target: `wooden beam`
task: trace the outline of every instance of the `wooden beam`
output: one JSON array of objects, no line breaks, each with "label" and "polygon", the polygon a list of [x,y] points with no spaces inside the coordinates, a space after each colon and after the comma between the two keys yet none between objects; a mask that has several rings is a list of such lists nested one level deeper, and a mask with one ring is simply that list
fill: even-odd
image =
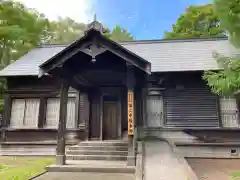
[{"label": "wooden beam", "polygon": [[80,39],[76,41],[66,48],[61,51],[50,59],[41,65],[40,64],[40,69],[41,73],[40,76],[44,75],[44,74],[49,72],[50,71],[54,69],[60,65],[61,65],[69,59],[75,55],[80,52],[82,46],[86,46],[89,44],[91,44],[91,37],[85,37],[85,36]]},{"label": "wooden beam", "polygon": [[64,165],[66,160],[65,151],[65,142],[66,124],[67,112],[68,94],[69,85],[65,83],[64,82],[61,86],[60,97],[60,104],[59,121],[58,129],[57,142],[57,147],[56,164],[59,165]]},{"label": "wooden beam", "polygon": [[139,56],[138,56],[132,52],[126,49],[115,42],[114,42],[110,40],[105,37],[99,35],[97,39],[101,42],[98,43],[100,44],[104,47],[108,49],[109,51],[125,60],[129,63],[130,63],[135,66],[147,73],[150,74],[151,74],[151,64]]},{"label": "wooden beam", "polygon": [[56,68],[51,72],[53,76],[56,76],[56,78],[59,78],[66,83],[67,83],[74,88],[78,90],[82,89],[81,88],[81,86],[85,86],[89,87],[91,85],[87,82],[83,81],[75,76],[77,75],[75,74],[70,70],[66,68],[62,67],[58,68]]}]

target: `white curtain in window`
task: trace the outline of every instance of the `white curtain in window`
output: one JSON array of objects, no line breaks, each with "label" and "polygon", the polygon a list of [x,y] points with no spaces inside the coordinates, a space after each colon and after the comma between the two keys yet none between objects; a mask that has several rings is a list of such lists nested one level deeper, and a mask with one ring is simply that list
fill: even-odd
[{"label": "white curtain in window", "polygon": [[23,128],[24,124],[24,120],[25,106],[25,99],[13,99],[12,102],[11,114],[10,123],[10,127],[15,128]]},{"label": "white curtain in window", "polygon": [[49,98],[47,101],[47,105],[46,118],[46,122],[45,127],[48,128],[52,128],[57,129],[58,127],[59,120],[60,104],[60,99],[58,98]]},{"label": "white curtain in window", "polygon": [[68,98],[67,111],[67,123],[66,127],[69,128],[75,128],[75,123],[76,125],[75,118],[75,109],[76,111],[75,107],[76,109],[75,104],[75,98]]},{"label": "white curtain in window", "polygon": [[37,128],[38,126],[39,107],[40,105],[40,99],[26,99],[26,104],[24,123],[25,128]]}]

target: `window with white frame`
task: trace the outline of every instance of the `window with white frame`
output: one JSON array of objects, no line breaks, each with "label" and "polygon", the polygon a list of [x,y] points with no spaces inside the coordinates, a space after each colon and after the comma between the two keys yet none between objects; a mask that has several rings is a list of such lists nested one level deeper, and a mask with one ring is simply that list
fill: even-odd
[{"label": "window with white frame", "polygon": [[[46,119],[45,128],[57,129],[58,127],[59,120],[60,104],[60,98],[56,98],[58,97],[54,98],[49,98],[47,101]],[[68,129],[75,128],[75,110],[76,110],[75,106],[76,106],[75,102],[75,98],[68,98],[67,111],[67,122],[66,126]]]},{"label": "window with white frame", "polygon": [[11,114],[10,121],[10,127],[13,128],[37,128],[38,126],[39,109],[40,103],[40,99],[38,98],[30,98],[28,99],[13,99],[12,102]]}]

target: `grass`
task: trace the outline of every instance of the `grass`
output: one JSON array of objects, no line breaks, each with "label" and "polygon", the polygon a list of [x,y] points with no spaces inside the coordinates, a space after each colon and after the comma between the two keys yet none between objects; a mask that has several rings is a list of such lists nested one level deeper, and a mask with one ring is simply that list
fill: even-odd
[{"label": "grass", "polygon": [[28,180],[28,179],[37,175],[43,172],[44,172],[45,165],[46,166],[55,162],[55,158],[49,158],[29,157],[6,157],[2,156],[1,158],[0,156],[0,180]]},{"label": "grass", "polygon": [[232,180],[240,180],[240,172],[235,172],[233,173],[232,174]]}]

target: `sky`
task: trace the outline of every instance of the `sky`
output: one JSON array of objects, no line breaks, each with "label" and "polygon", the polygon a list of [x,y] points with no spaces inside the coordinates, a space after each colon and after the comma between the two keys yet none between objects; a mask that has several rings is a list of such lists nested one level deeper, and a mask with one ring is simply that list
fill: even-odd
[{"label": "sky", "polygon": [[92,22],[95,12],[97,16],[97,20],[101,21],[105,26],[111,29],[117,24],[125,28],[133,35],[135,39],[161,39],[165,31],[170,31],[172,26],[176,21],[180,14],[184,12],[185,8],[191,5],[199,5],[209,3],[212,1],[210,0],[66,0],[68,1],[60,0],[17,0],[23,3],[28,7],[37,9],[40,12],[44,13],[49,19],[54,20],[58,18],[59,16],[63,17],[67,16],[79,22],[87,23]]}]

